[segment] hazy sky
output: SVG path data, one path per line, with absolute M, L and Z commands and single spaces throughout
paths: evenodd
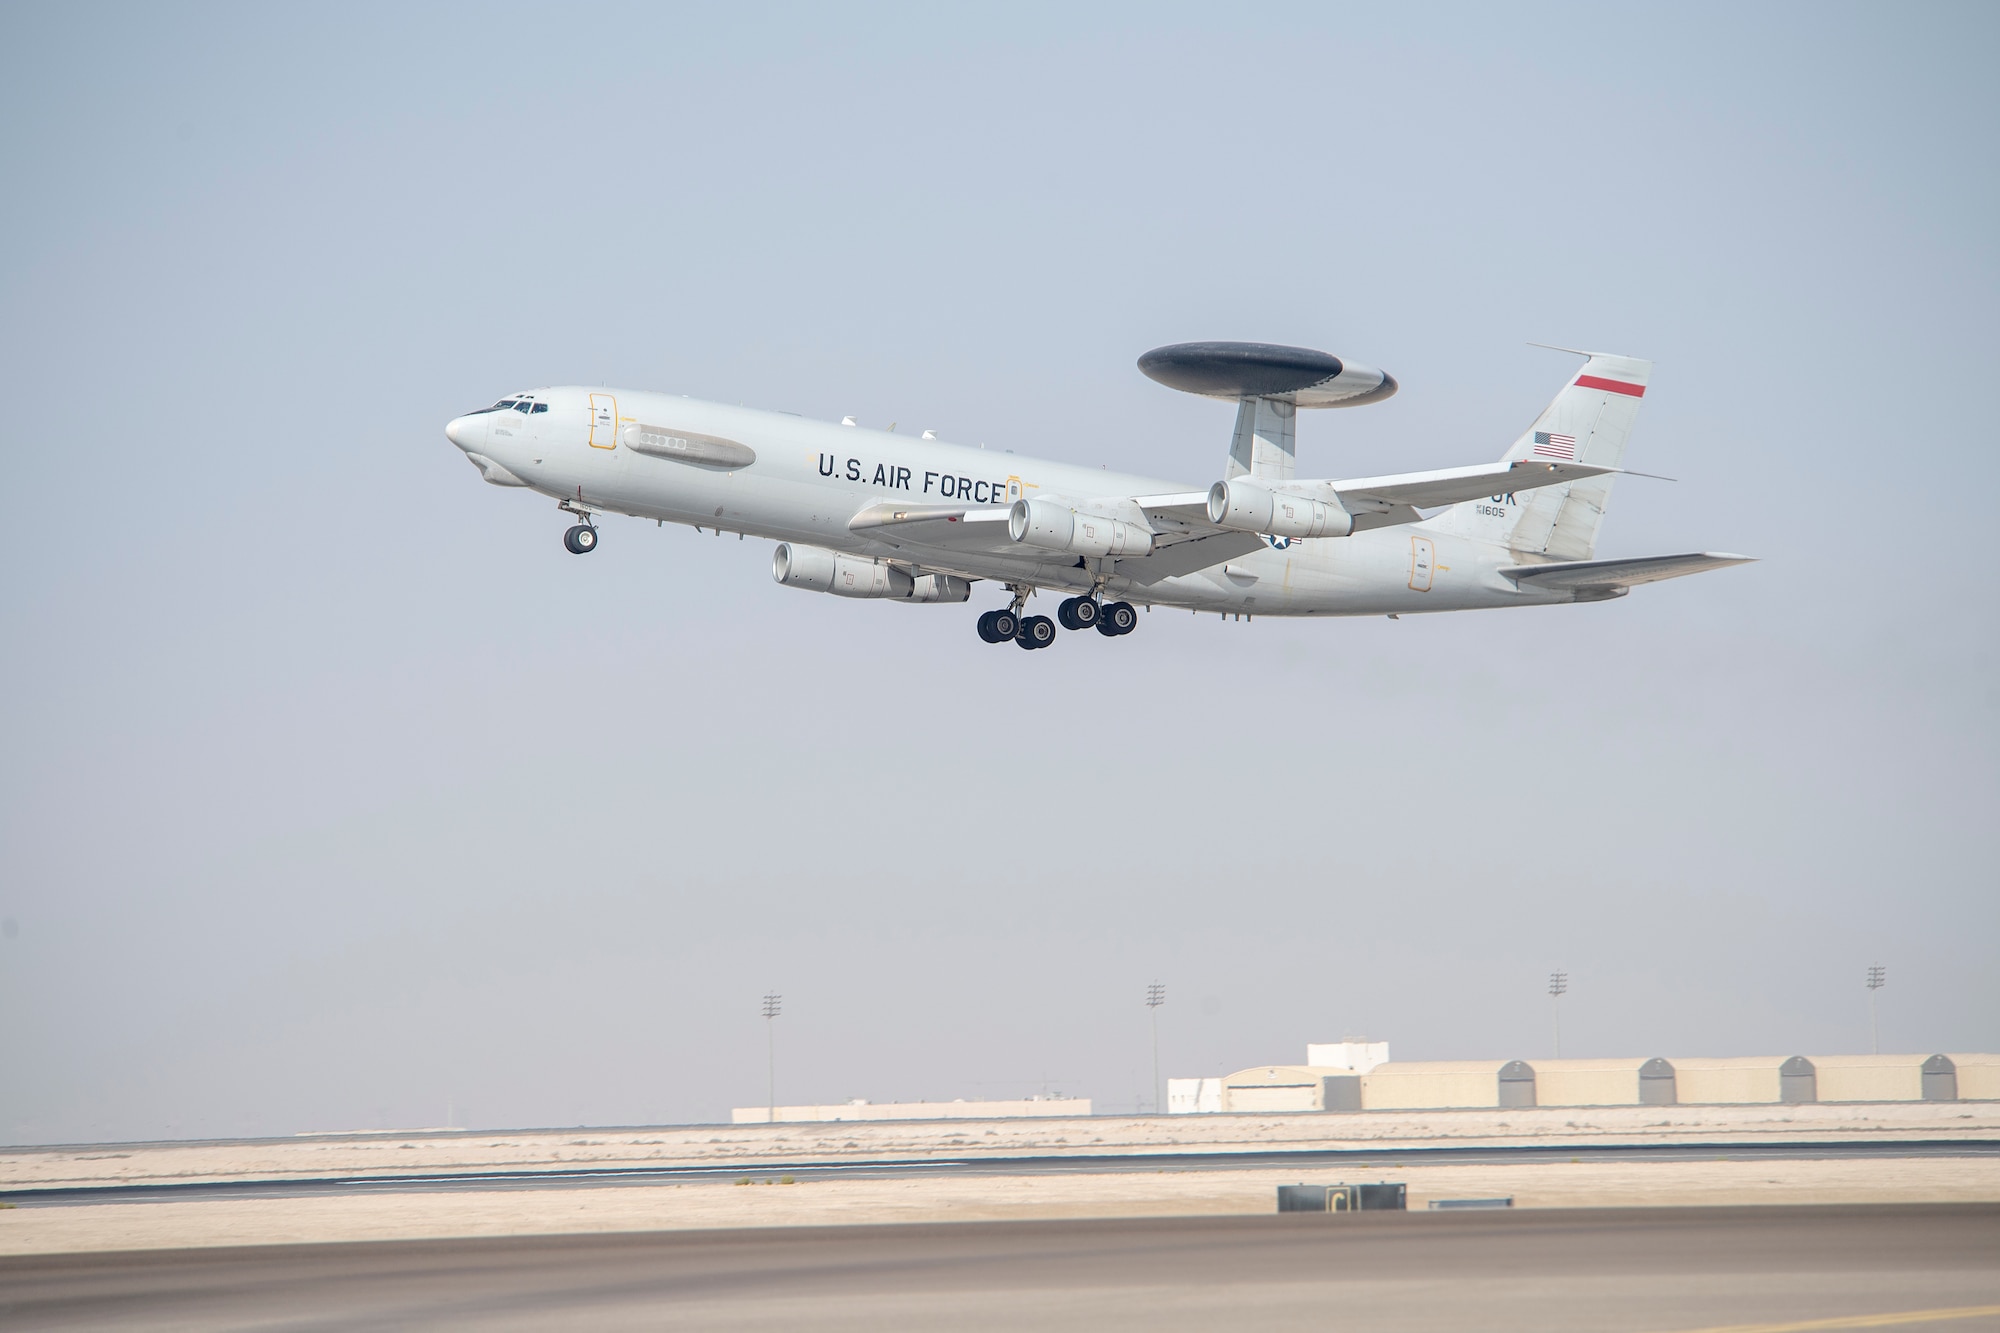
M 1168 984 L 1159 1030 L 1168 1074 L 1216 1074 L 1366 1032 L 1404 1058 L 1537 1057 L 1551 1046 L 1547 972 L 1568 969 L 1567 1055 L 1865 1051 L 1865 967 L 1884 962 L 1883 1045 L 1915 1051 L 2000 1049 L 2000 650 L 1992 390 L 2000 357 L 2000 12 L 1990 5 L 1453 7 L 1056 6 L 712 9 L 9 5 L 0 14 L 0 437 L 10 468 L 0 582 L 0 1142 L 707 1119 L 766 1096 L 762 992 L 776 988 L 780 1099 L 1016 1096 L 1048 1086 L 1127 1110 L 1149 1096 L 1145 983 Z M 441 433 L 447 418 L 518 386 L 598 381 L 887 425 L 1205 484 L 1220 473 L 1232 408 L 1161 389 L 1132 365 L 1153 345 L 1206 337 L 1301 342 L 1389 368 L 1404 388 L 1390 403 L 1302 421 L 1301 468 L 1326 477 L 1494 459 L 1574 368 L 1530 339 L 1656 359 L 1628 465 L 1679 480 L 1620 482 L 1599 554 L 1743 551 L 1762 563 L 1645 589 L 1615 604 L 1356 621 L 1236 624 L 1156 612 L 1120 641 L 1073 635 L 1033 656 L 980 643 L 970 608 L 861 605 L 775 587 L 768 546 L 613 519 L 590 559 L 567 555 L 551 501 L 485 485 Z

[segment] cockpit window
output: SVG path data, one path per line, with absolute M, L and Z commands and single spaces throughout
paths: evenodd
M 548 405 L 544 403 L 535 403 L 531 398 L 507 397 L 488 407 L 476 410 L 466 415 L 476 415 L 505 410 L 515 410 L 523 413 L 542 412 L 548 411 Z

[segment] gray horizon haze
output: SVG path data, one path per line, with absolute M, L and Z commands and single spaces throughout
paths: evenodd
M 1548 973 L 1565 969 L 1564 1055 L 1815 1054 L 1868 1049 L 1867 966 L 1885 964 L 1884 1050 L 2000 1050 L 2000 595 L 1992 386 L 2000 354 L 2000 12 L 1989 6 L 856 7 L 13 5 L 0 14 L 0 435 L 14 478 L 0 549 L 0 1142 L 38 1144 L 381 1128 L 711 1122 L 766 1099 L 763 993 L 775 990 L 780 1102 L 1087 1095 L 1104 1111 L 1151 1106 L 1147 983 L 1160 981 L 1163 1072 L 1210 1076 L 1367 1034 L 1406 1060 L 1549 1055 Z M 1575 367 L 1539 342 L 1650 357 L 1657 365 L 1626 464 L 1607 513 L 1600 556 L 1735 550 L 1759 563 L 1651 587 L 1606 605 L 1309 622 L 1150 613 L 1127 639 L 1072 635 L 1032 656 L 975 638 L 981 608 L 861 605 L 775 587 L 769 545 L 608 518 L 597 554 L 567 555 L 551 501 L 485 485 L 441 433 L 449 417 L 536 384 L 606 383 L 865 423 L 1205 485 L 1219 474 L 1234 409 L 1153 385 L 1133 365 L 1152 346 L 1215 337 L 1318 346 L 1394 373 L 1395 399 L 1301 420 L 1301 469 L 1348 477 L 1496 459 Z

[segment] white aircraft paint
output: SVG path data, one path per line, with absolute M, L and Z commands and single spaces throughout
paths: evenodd
M 617 513 L 780 541 L 779 580 L 844 595 L 908 601 L 964 601 L 971 581 L 1006 586 L 1016 617 L 1034 589 L 1084 596 L 1097 608 L 1121 602 L 1253 616 L 1397 614 L 1603 600 L 1643 583 L 1743 562 L 1747 557 L 1709 553 L 1610 561 L 1593 560 L 1597 532 L 1652 368 L 1645 360 L 1593 354 L 1497 464 L 1388 477 L 1325 481 L 1296 480 L 1294 414 L 1302 407 L 1342 405 L 1291 392 L 1245 394 L 1219 497 L 1175 483 L 846 425 L 644 391 L 559 386 L 516 395 L 449 423 L 445 432 L 491 483 L 547 494 L 579 521 L 565 540 L 579 554 L 596 546 L 595 515 Z M 1372 374 L 1372 399 L 1395 392 L 1394 380 L 1349 362 L 1334 385 Z M 1286 537 L 1281 533 L 1349 530 L 1349 535 Z

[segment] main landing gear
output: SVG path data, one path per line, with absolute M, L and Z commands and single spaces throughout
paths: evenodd
M 1056 618 L 1065 629 L 1076 630 L 1091 628 L 1099 621 L 1101 609 L 1096 601 L 1086 595 L 1066 599 L 1059 604 Z
M 978 620 L 978 633 L 985 642 L 996 643 L 1015 638 L 1019 631 L 1021 618 L 1011 610 L 997 610 L 982 614 Z
M 1056 637 L 1055 623 L 1045 616 L 1021 616 L 1013 610 L 1004 609 L 985 613 L 978 618 L 978 630 L 980 637 L 988 643 L 999 643 L 1011 639 L 1024 649 L 1046 648 Z
M 1055 640 L 1057 623 L 1070 630 L 1093 628 L 1107 637 L 1119 637 L 1137 627 L 1136 609 L 1128 602 L 1100 603 L 1088 596 L 1071 597 L 1060 603 L 1055 620 L 1042 616 L 1021 616 L 1021 610 L 1026 601 L 1027 588 L 1014 588 L 1015 600 L 1010 608 L 983 613 L 978 619 L 978 632 L 983 641 L 997 643 L 1012 639 L 1024 649 L 1048 647 Z

